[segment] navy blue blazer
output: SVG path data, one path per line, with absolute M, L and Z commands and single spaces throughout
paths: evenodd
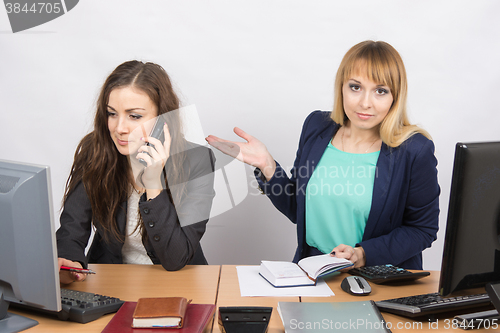
M 440 190 L 437 179 L 437 161 L 434 155 L 434 143 L 420 134 L 415 134 L 398 147 L 392 148 L 382 143 L 375 176 L 371 208 L 362 240 L 357 246 L 362 246 L 366 255 L 366 266 L 390 264 L 409 269 L 422 269 L 422 251 L 430 246 L 435 239 L 438 231 L 439 199 Z M 307 184 L 326 148 L 340 126 L 331 120 L 330 112 L 314 111 L 306 119 L 303 126 L 295 162 L 289 178 L 283 168 L 276 161 L 277 167 L 274 176 L 267 182 L 262 181 L 259 170 L 256 170 L 257 180 L 262 190 L 271 200 L 274 205 L 293 222 L 297 224 L 297 237 L 298 245 L 293 261 L 297 262 L 308 254 L 308 246 L 305 239 L 305 197 Z

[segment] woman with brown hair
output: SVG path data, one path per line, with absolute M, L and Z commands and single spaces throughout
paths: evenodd
M 355 267 L 390 264 L 409 269 L 422 269 L 422 251 L 433 243 L 438 230 L 439 192 L 434 145 L 426 131 L 409 123 L 407 115 L 407 79 L 403 62 L 398 52 L 390 44 L 380 41 L 364 41 L 352 47 L 343 58 L 336 75 L 334 107 L 332 112 L 315 111 L 308 116 L 304 123 L 295 162 L 289 177 L 260 141 L 235 127 L 235 133 L 248 142 L 243 143 L 228 141 L 212 136 L 206 138 L 212 146 L 257 168 L 255 172 L 261 189 L 278 209 L 297 225 L 298 246 L 293 262 L 309 256 L 326 253 L 351 260 Z
M 177 270 L 188 264 L 207 264 L 199 242 L 205 231 L 214 194 L 213 185 L 214 158 L 211 150 L 186 141 L 183 135 L 179 110 L 179 100 L 174 92 L 168 74 L 158 64 L 129 61 L 118 66 L 107 78 L 102 88 L 98 99 L 93 131 L 85 136 L 78 145 L 66 187 L 63 210 L 60 219 L 61 225 L 57 232 L 59 266 L 86 267 L 88 263 L 116 263 L 161 264 L 166 270 Z M 85 275 L 61 270 L 60 275 L 62 283 L 84 280 Z M 160 124 L 163 128 L 164 140 L 148 136 L 156 120 L 161 120 Z M 86 256 L 84 252 L 91 235 L 92 226 L 95 232 L 92 244 Z

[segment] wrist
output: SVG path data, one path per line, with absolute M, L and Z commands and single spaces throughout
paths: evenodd
M 142 186 L 146 191 L 151 190 L 161 191 L 164 187 L 162 183 L 162 181 L 161 176 L 155 176 L 151 177 L 150 175 L 146 177 L 144 173 L 140 176 L 140 180 L 142 184 Z
M 273 177 L 276 170 L 276 163 L 272 157 L 270 157 L 262 167 L 259 167 L 259 168 L 266 179 L 268 181 Z
M 157 197 L 161 192 L 163 190 L 159 189 L 146 189 L 146 198 L 148 201 L 153 199 Z
M 360 246 L 354 248 L 355 253 L 357 258 L 355 265 L 355 267 L 362 267 L 366 265 L 366 256 L 364 250 L 364 249 Z

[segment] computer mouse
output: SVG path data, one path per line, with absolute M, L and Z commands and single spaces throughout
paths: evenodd
M 365 296 L 371 293 L 371 288 L 369 284 L 363 277 L 357 276 L 349 276 L 345 278 L 344 278 L 342 282 L 341 283 L 341 288 L 346 292 L 352 295 L 361 296 Z

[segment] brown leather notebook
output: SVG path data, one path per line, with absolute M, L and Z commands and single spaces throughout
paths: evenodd
M 102 333 L 175 333 L 200 333 L 210 331 L 211 325 L 212 324 L 215 310 L 215 304 L 188 304 L 182 328 L 161 328 L 157 327 L 149 328 L 132 328 L 132 316 L 137 304 L 136 302 L 125 302 L 105 327 Z
M 180 328 L 182 327 L 187 305 L 188 303 L 187 299 L 183 297 L 163 297 L 159 298 L 140 298 L 137 303 L 137 305 L 133 314 L 132 328 L 138 328 L 163 327 Z

